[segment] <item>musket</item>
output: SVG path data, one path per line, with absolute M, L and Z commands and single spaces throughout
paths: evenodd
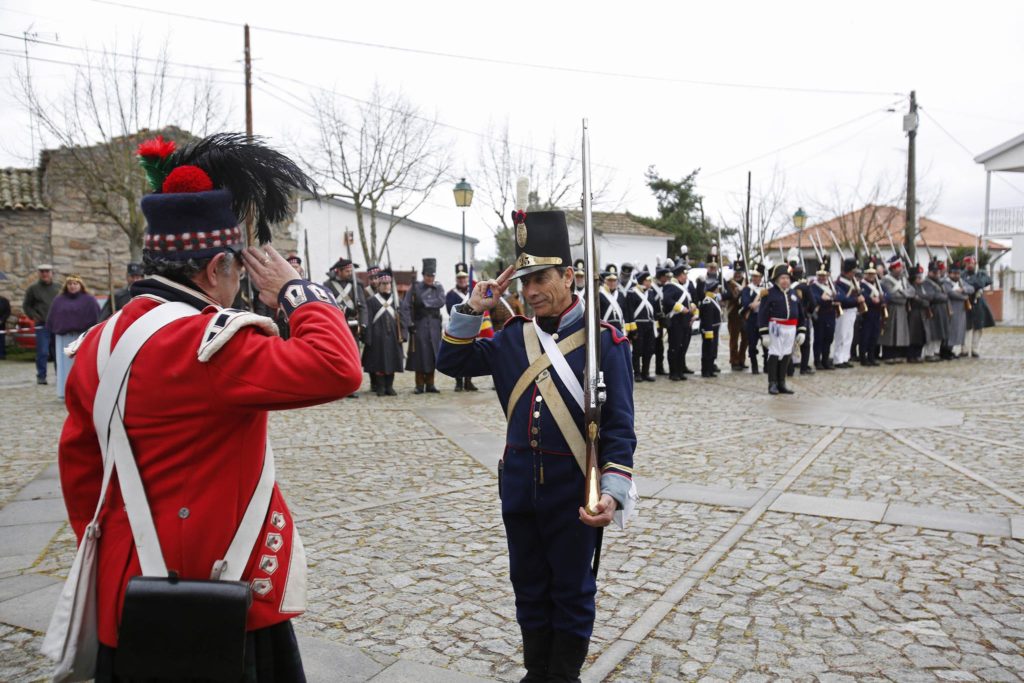
M 600 341 L 601 329 L 597 290 L 599 273 L 596 263 L 596 249 L 592 212 L 589 130 L 588 121 L 584 118 L 582 124 L 582 199 L 585 282 L 584 309 L 586 335 L 584 379 L 584 411 L 585 467 L 585 508 L 588 514 L 595 515 L 600 501 L 598 455 L 598 443 L 602 406 L 606 399 L 606 389 L 603 373 L 600 368 Z
M 117 304 L 113 286 L 112 273 L 112 263 L 109 249 L 107 249 L 107 263 L 108 289 L 111 306 L 111 314 L 116 313 L 117 311 Z M 0 325 L 2 325 L 2 321 L 0 321 Z
M 836 310 L 836 318 L 843 314 L 843 304 L 836 300 L 836 286 L 831 279 L 831 274 L 829 271 L 827 281 L 828 285 L 828 291 L 834 299 L 830 302 Z M 807 239 L 810 240 L 815 252 L 818 256 L 818 260 L 824 265 L 825 259 L 825 247 L 819 242 L 814 242 L 814 232 L 807 232 Z

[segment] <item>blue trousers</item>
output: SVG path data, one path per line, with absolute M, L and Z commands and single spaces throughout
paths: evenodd
M 880 309 L 871 309 L 865 314 L 861 316 L 861 324 L 859 344 L 859 352 L 861 360 L 869 359 L 872 360 L 877 360 L 878 356 L 878 345 L 881 332 L 882 321 Z
M 831 348 L 834 339 L 836 322 L 835 317 L 830 315 L 824 316 L 819 313 L 819 317 L 814 321 L 813 330 L 813 354 L 815 363 L 820 363 L 830 360 Z
M 47 375 L 47 368 L 49 356 L 49 351 L 51 339 L 51 333 L 43 324 L 37 324 L 35 327 L 36 360 L 37 378 L 45 379 Z
M 579 519 L 578 509 L 583 502 L 585 480 L 573 456 L 508 448 L 505 453 L 500 485 L 503 519 L 508 543 L 511 579 L 515 593 L 517 621 L 523 629 L 533 631 L 548 628 L 588 640 L 592 634 L 595 617 L 596 580 L 592 568 L 598 529 L 584 525 Z

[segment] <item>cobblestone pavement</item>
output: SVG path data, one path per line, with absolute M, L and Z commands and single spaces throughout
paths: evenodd
M 761 416 L 771 402 L 764 377 L 726 371 L 718 379 L 640 384 L 636 394 L 637 474 L 646 497 L 631 529 L 606 533 L 601 570 L 597 625 L 585 680 L 1024 681 L 1024 452 L 1024 331 L 987 331 L 982 360 L 839 371 L 792 378 L 791 385 L 802 397 L 898 399 L 964 413 L 961 426 L 886 431 L 784 423 Z M 494 475 L 491 466 L 504 426 L 488 379 L 477 393 L 455 394 L 448 378 L 439 378 L 440 396 L 413 396 L 409 376 L 399 377 L 397 398 L 362 397 L 271 416 L 279 480 L 299 523 L 310 561 L 310 609 L 296 624 L 299 634 L 360 649 L 379 668 L 398 658 L 480 678 L 518 681 L 520 650 Z M 9 516 L 52 469 L 64 410 L 49 387 L 36 387 L 30 361 L 1 361 L 0 536 L 25 520 Z M 40 551 L 18 566 L 19 548 L 0 550 L 0 681 L 41 681 L 48 669 L 38 653 L 40 620 L 23 618 L 25 591 L 5 591 L 6 582 L 30 580 L 50 587 L 67 574 L 75 541 L 66 523 L 52 521 Z M 480 447 L 467 445 L 466 434 L 479 435 Z

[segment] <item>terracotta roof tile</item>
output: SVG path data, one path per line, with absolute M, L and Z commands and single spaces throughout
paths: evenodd
M 766 250 L 788 249 L 797 246 L 799 241 L 804 248 L 811 248 L 807 233 L 813 234 L 814 238 L 830 250 L 834 247 L 829 230 L 845 245 L 852 239 L 859 248 L 858 232 L 863 232 L 868 242 L 876 242 L 884 249 L 888 249 L 890 234 L 897 245 L 903 244 L 903 231 L 906 221 L 905 210 L 890 206 L 868 205 L 860 209 L 805 228 L 801 239 L 795 231 L 782 236 L 765 245 Z M 923 217 L 918 220 L 922 231 L 916 242 L 916 246 L 925 248 L 924 239 L 933 248 L 975 247 L 979 235 Z M 1008 247 L 989 239 L 987 249 L 1004 252 Z
M 47 208 L 42 199 L 41 182 L 41 177 L 38 169 L 20 169 L 8 168 L 0 170 L 0 210 L 46 210 Z

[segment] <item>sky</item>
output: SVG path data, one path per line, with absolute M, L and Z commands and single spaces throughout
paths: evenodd
M 933 219 L 979 233 L 984 210 L 985 173 L 972 157 L 1024 132 L 1024 2 L 1006 1 L 710 2 L 447 2 L 256 2 L 179 0 L 172 5 L 143 0 L 0 0 L 0 35 L 0 66 L 0 166 L 30 166 L 33 147 L 28 117 L 18 105 L 16 68 L 25 69 L 23 32 L 64 47 L 29 43 L 31 76 L 46 97 L 59 98 L 73 80 L 75 67 L 41 60 L 83 61 L 79 47 L 127 49 L 137 39 L 144 55 L 155 56 L 165 42 L 173 61 L 235 71 L 172 70 L 185 78 L 214 72 L 229 128 L 244 130 L 244 94 L 241 71 L 243 21 L 252 25 L 255 131 L 287 152 L 314 147 L 315 126 L 308 114 L 316 90 L 293 80 L 363 99 L 375 84 L 402 93 L 425 113 L 445 124 L 438 129 L 454 155 L 453 176 L 475 181 L 479 148 L 488 130 L 508 123 L 514 143 L 543 149 L 554 135 L 564 145 L 578 145 L 582 117 L 589 120 L 595 176 L 612 178 L 609 199 L 594 208 L 653 215 L 657 207 L 644 183 L 644 171 L 653 164 L 662 175 L 679 179 L 699 167 L 698 185 L 708 217 L 734 224 L 745 197 L 747 171 L 752 173 L 755 197 L 769 195 L 769 186 L 783 186 L 783 216 L 803 206 L 814 223 L 840 204 L 852 205 L 881 180 L 898 190 L 905 178 L 907 141 L 901 125 L 913 89 L 922 109 L 917 148 L 918 186 Z M 458 232 L 462 219 L 447 183 L 434 192 L 413 218 Z M 492 217 L 478 195 L 466 216 L 468 233 L 482 240 L 478 255 L 493 254 Z M 1008 174 L 992 181 L 992 207 L 1024 206 L 1024 175 Z M 349 42 L 271 33 L 270 28 L 323 36 Z M 202 21 L 135 9 L 171 11 L 208 20 Z

